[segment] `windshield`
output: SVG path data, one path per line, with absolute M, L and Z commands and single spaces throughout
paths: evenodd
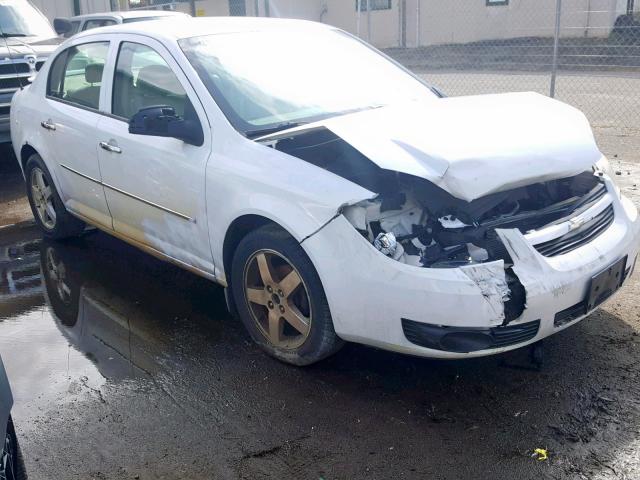
M 29 36 L 37 37 L 54 38 L 56 35 L 46 18 L 38 10 L 25 0 L 0 0 L 0 35 L 8 36 L 31 37 Z
M 210 35 L 181 40 L 180 46 L 210 92 L 234 127 L 248 136 L 257 132 L 268 132 L 349 112 L 418 99 L 436 97 L 429 87 L 363 43 L 338 30 L 322 30 L 313 28 L 311 32 L 295 31 L 268 31 Z

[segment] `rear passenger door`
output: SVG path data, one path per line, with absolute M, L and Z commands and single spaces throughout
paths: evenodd
M 97 157 L 98 141 L 97 125 L 100 118 L 100 100 L 102 93 L 102 78 L 110 47 L 110 41 L 93 41 L 72 46 L 62 52 L 54 59 L 49 74 L 46 100 L 42 110 L 41 126 L 49 147 L 48 151 L 57 165 L 62 197 L 68 209 L 104 227 L 111 229 L 112 223 L 101 181 L 101 175 Z

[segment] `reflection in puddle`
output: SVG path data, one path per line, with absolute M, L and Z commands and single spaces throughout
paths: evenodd
M 84 393 L 101 395 L 99 389 L 105 382 L 155 377 L 164 368 L 176 366 L 177 359 L 168 357 L 169 346 L 175 346 L 176 329 L 182 328 L 200 298 L 209 297 L 209 283 L 145 256 L 133 255 L 120 243 L 97 233 L 69 242 L 40 241 L 33 230 L 21 231 L 19 240 L 3 237 L 0 249 L 4 254 L 0 259 L 1 278 L 0 289 L 0 351 L 10 376 L 17 409 L 43 408 L 52 400 L 66 400 Z

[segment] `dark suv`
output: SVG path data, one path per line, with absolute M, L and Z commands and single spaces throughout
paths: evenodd
M 55 49 L 61 40 L 53 29 L 45 16 L 27 0 L 14 0 L 6 1 L 0 0 L 0 143 L 10 141 L 9 130 L 9 115 L 12 96 L 16 90 L 28 84 L 30 80 L 40 68 L 46 59 Z

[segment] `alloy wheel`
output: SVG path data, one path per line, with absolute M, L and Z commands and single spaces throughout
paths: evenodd
M 38 167 L 31 169 L 30 180 L 31 190 L 33 203 L 39 218 L 44 227 L 49 230 L 53 230 L 56 225 L 56 213 L 53 202 L 53 188 L 48 182 L 43 170 Z
M 54 285 L 59 298 L 63 303 L 67 304 L 71 303 L 71 290 L 69 286 L 66 282 L 66 269 L 64 264 L 57 259 L 54 249 L 48 247 L 46 254 L 46 261 L 47 275 Z
M 244 273 L 244 281 L 245 295 L 251 315 L 259 330 L 270 343 L 277 347 L 287 349 L 296 349 L 304 343 L 309 335 L 312 321 L 311 304 L 307 288 L 300 274 L 287 258 L 272 250 L 259 250 L 252 255 L 245 264 Z

